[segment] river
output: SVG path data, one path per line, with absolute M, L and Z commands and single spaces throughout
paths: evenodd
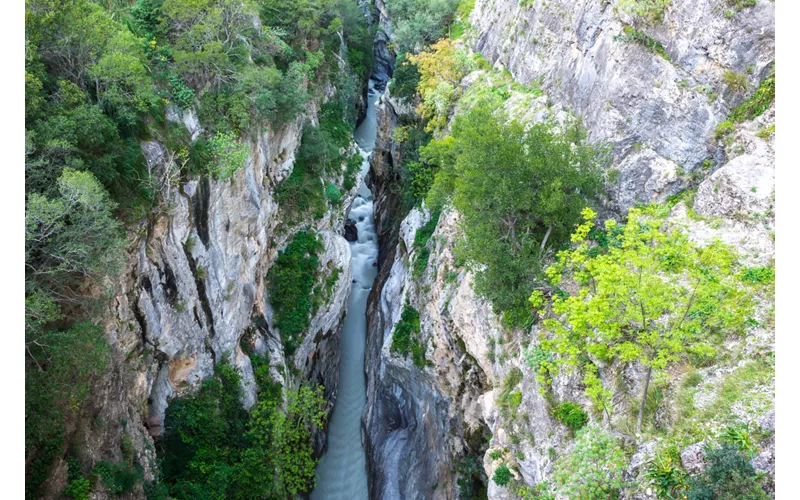
M 366 384 L 364 366 L 366 331 L 366 306 L 367 298 L 377 273 L 378 242 L 374 223 L 372 192 L 363 181 L 349 214 L 349 219 L 355 221 L 358 233 L 358 240 L 351 243 L 353 280 L 348 311 L 344 321 L 340 343 L 340 370 L 338 394 L 328 428 L 328 452 L 321 458 L 316 471 L 317 484 L 311 495 L 312 500 L 355 500 L 368 498 L 366 460 L 361 439 L 361 417 L 366 401 Z M 355 131 L 354 136 L 364 158 L 360 174 L 364 179 L 370 170 L 368 156 L 374 148 L 377 132 L 375 104 L 381 95 L 370 86 L 366 116 Z

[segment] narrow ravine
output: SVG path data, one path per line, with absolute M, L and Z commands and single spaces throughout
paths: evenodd
M 356 224 L 358 236 L 357 241 L 351 242 L 353 280 L 349 306 L 342 330 L 340 344 L 340 371 L 338 395 L 328 428 L 328 447 L 317 468 L 317 485 L 310 498 L 319 500 L 344 499 L 368 499 L 366 461 L 361 438 L 361 416 L 366 400 L 366 385 L 364 367 L 366 328 L 366 301 L 377 273 L 378 244 L 373 215 L 373 200 L 371 191 L 364 180 L 348 216 Z M 361 170 L 363 180 L 370 169 L 369 156 L 375 144 L 377 132 L 375 103 L 381 95 L 370 86 L 366 116 L 354 135 L 364 158 Z

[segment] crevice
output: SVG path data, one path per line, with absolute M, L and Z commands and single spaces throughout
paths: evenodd
M 206 317 L 209 330 L 212 337 L 216 335 L 212 311 L 210 305 L 207 295 L 204 280 L 198 276 L 195 259 L 184 244 L 184 252 L 187 258 L 188 263 L 195 280 L 196 288 L 201 305 Z M 198 319 L 197 315 L 195 310 L 195 318 Z

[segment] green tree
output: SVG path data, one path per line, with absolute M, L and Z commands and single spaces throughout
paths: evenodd
M 544 124 L 533 125 L 527 129 L 523 123 L 508 120 L 504 114 L 484 105 L 479 105 L 468 113 L 457 117 L 452 128 L 452 137 L 433 142 L 422 150 L 422 156 L 440 164 L 428 196 L 429 204 L 434 211 L 450 195 L 453 205 L 461 214 L 460 226 L 466 237 L 457 249 L 475 272 L 475 290 L 491 301 L 496 311 L 506 313 L 505 320 L 514 325 L 529 322 L 530 315 L 526 300 L 541 278 L 541 261 L 550 246 L 563 243 L 582 208 L 599 194 L 602 188 L 602 157 L 595 148 L 585 144 L 579 128 L 573 125 L 563 134 Z
M 570 366 L 585 366 L 587 392 L 600 410 L 609 410 L 612 394 L 602 386 L 592 363 L 585 360 L 594 358 L 604 362 L 640 363 L 646 367 L 637 425 L 641 427 L 649 381 L 653 370 L 663 370 L 673 363 L 690 356 L 706 358 L 714 355 L 712 338 L 742 331 L 753 305 L 748 292 L 736 278 L 737 257 L 733 250 L 718 242 L 699 248 L 681 231 L 665 227 L 665 221 L 654 206 L 646 210 L 630 209 L 626 226 L 620 228 L 613 219 L 605 222 L 604 247 L 596 245 L 590 238 L 596 215 L 590 208 L 583 211 L 583 222 L 572 236 L 573 248 L 559 253 L 557 262 L 546 271 L 553 287 L 568 283 L 579 286 L 575 294 L 555 294 L 543 324 L 553 337 L 541 339 L 544 348 L 559 355 L 555 363 Z M 530 300 L 535 309 L 539 309 L 545 304 L 542 291 L 534 291 Z

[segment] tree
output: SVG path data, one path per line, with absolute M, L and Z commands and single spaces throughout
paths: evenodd
M 541 259 L 547 254 L 549 247 L 564 242 L 581 209 L 598 195 L 602 188 L 602 157 L 596 149 L 583 143 L 581 130 L 576 125 L 562 132 L 544 124 L 536 124 L 528 128 L 486 105 L 480 104 L 469 112 L 456 118 L 452 128 L 452 137 L 433 142 L 422 150 L 422 157 L 439 164 L 434 183 L 428 196 L 429 206 L 435 210 L 449 197 L 461 216 L 460 226 L 466 236 L 457 248 L 475 272 L 475 290 L 491 301 L 496 311 L 506 313 L 505 321 L 512 324 L 524 324 L 531 319 L 527 299 L 541 277 Z
M 419 74 L 419 82 L 416 88 L 422 100 L 416 110 L 422 118 L 429 120 L 425 130 L 434 131 L 441 130 L 446 125 L 449 113 L 460 93 L 459 83 L 463 77 L 471 68 L 472 62 L 464 52 L 456 49 L 454 41 L 443 38 L 417 55 L 408 55 L 408 62 L 416 67 Z
M 671 364 L 688 357 L 709 358 L 715 354 L 711 341 L 715 335 L 722 336 L 741 331 L 753 306 L 748 292 L 736 276 L 737 257 L 733 250 L 718 242 L 705 247 L 696 246 L 679 230 L 666 227 L 663 212 L 654 207 L 630 210 L 626 224 L 621 227 L 613 219 L 606 221 L 603 234 L 592 230 L 597 213 L 588 208 L 583 211 L 583 222 L 572 235 L 574 248 L 560 252 L 556 263 L 546 271 L 554 288 L 566 283 L 579 287 L 574 294 L 554 293 L 543 325 L 553 336 L 541 340 L 545 349 L 558 354 L 557 364 L 585 367 L 587 392 L 602 411 L 610 408 L 611 393 L 603 388 L 592 360 L 602 363 L 640 363 L 646 367 L 637 425 L 641 428 L 645 402 L 652 371 L 665 369 Z M 534 308 L 541 309 L 545 303 L 542 291 L 535 291 L 529 298 Z
M 57 297 L 66 300 L 76 295 L 69 289 L 87 278 L 96 284 L 103 276 L 112 273 L 118 269 L 124 243 L 120 223 L 113 218 L 112 212 L 115 206 L 102 186 L 91 173 L 65 168 L 57 183 L 60 197 L 50 198 L 34 193 L 29 196 L 25 214 L 26 270 L 26 280 L 35 280 Z

